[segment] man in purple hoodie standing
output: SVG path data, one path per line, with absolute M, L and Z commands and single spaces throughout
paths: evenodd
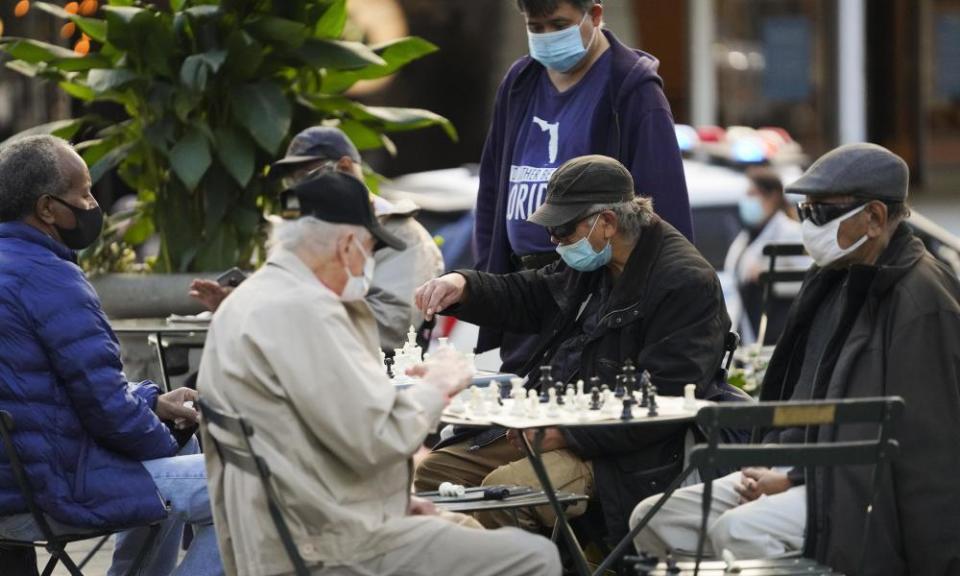
M 514 63 L 498 90 L 493 119 L 482 156 L 475 231 L 476 269 L 499 274 L 545 266 L 558 258 L 545 228 L 527 221 L 545 199 L 547 183 L 554 171 L 570 158 L 591 154 L 603 154 L 617 159 L 630 170 L 638 193 L 652 198 L 657 214 L 691 240 L 694 233 L 680 153 L 676 142 L 672 114 L 657 73 L 658 61 L 649 54 L 628 48 L 602 26 L 603 10 L 600 0 L 517 0 L 528 30 L 530 54 Z M 481 329 L 477 348 L 480 353 L 500 346 L 504 372 L 514 371 L 528 360 L 530 336 Z

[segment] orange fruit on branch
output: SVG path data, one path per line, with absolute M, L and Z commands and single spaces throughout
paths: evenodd
M 65 11 L 70 14 L 77 14 L 79 11 L 79 5 L 77 1 L 73 1 L 68 3 L 63 7 Z
M 99 6 L 97 0 L 84 0 L 80 5 L 79 9 L 79 13 L 83 16 L 93 16 L 97 11 Z
M 60 30 L 60 34 L 61 38 L 65 39 L 69 39 L 75 34 L 76 30 L 76 25 L 72 22 L 68 22 L 62 26 Z
M 30 4 L 29 0 L 20 0 L 15 7 L 14 13 L 16 17 L 20 18 L 24 16 L 29 12 L 30 8 Z

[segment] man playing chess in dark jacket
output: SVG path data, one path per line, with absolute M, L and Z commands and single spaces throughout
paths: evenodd
M 699 398 L 712 394 L 730 324 L 716 272 L 684 236 L 655 214 L 650 200 L 636 195 L 630 173 L 619 161 L 603 156 L 585 156 L 568 161 L 555 172 L 548 185 L 546 201 L 529 220 L 547 228 L 562 260 L 545 268 L 502 275 L 460 270 L 427 283 L 417 291 L 417 305 L 429 317 L 440 312 L 483 326 L 539 335 L 535 350 L 519 373 L 535 384 L 542 365 L 551 365 L 554 379 L 567 383 L 596 377 L 612 387 L 626 360 L 649 372 L 659 394 L 681 396 L 685 384 L 696 384 Z M 629 511 L 644 497 L 662 490 L 681 469 L 686 426 L 674 424 L 637 427 L 596 427 L 571 430 L 549 429 L 543 441 L 544 462 L 555 489 L 586 493 L 600 503 L 609 538 L 626 534 Z M 538 486 L 537 478 L 519 448 L 517 433 L 494 429 L 478 433 L 460 432 L 440 445 L 419 464 L 414 481 L 418 490 L 435 490 L 443 480 L 468 485 L 520 484 Z M 534 530 L 552 525 L 553 517 L 545 507 L 519 517 L 522 526 Z M 514 523 L 512 514 L 482 514 L 479 520 L 490 527 Z M 583 504 L 567 509 L 570 516 L 582 514 L 587 506 Z

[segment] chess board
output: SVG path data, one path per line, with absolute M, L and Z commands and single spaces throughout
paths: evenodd
M 621 399 L 593 411 L 586 403 L 568 407 L 564 405 L 548 411 L 549 403 L 540 402 L 537 414 L 532 414 L 524 407 L 523 414 L 515 405 L 516 400 L 509 398 L 500 400 L 484 393 L 483 407 L 471 399 L 454 400 L 443 412 L 442 421 L 448 424 L 473 427 L 494 426 L 515 429 L 550 427 L 571 427 L 619 425 L 693 420 L 700 408 L 714 404 L 708 401 L 697 400 L 691 405 L 682 397 L 658 396 L 657 416 L 649 415 L 648 408 L 632 405 L 630 419 L 623 419 L 623 405 Z M 470 396 L 472 389 L 468 389 L 459 396 Z M 525 398 L 518 401 L 527 404 Z

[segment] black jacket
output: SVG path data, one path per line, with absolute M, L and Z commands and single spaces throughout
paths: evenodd
M 587 380 L 594 375 L 612 387 L 625 359 L 632 359 L 640 371 L 648 370 L 660 394 L 680 396 L 686 384 L 696 383 L 700 397 L 706 396 L 722 361 L 724 340 L 730 326 L 717 273 L 685 237 L 657 216 L 644 228 L 623 272 L 601 308 L 599 325 L 586 339 L 578 373 L 563 377 Z M 582 274 L 559 262 L 540 270 L 497 275 L 473 271 L 460 271 L 467 280 L 466 301 L 448 312 L 465 321 L 515 332 L 539 334 L 535 353 L 520 372 L 524 377 L 542 364 L 550 364 L 554 353 L 606 269 Z M 590 428 L 564 431 L 570 449 L 583 459 L 593 461 L 596 492 L 603 509 L 609 536 L 625 535 L 629 515 L 641 498 L 660 492 L 682 467 L 684 425 Z
M 960 473 L 960 282 L 949 269 L 930 255 L 905 224 L 900 226 L 877 265 L 850 267 L 844 308 L 837 331 L 831 339 L 814 383 L 814 398 L 846 398 L 895 395 L 905 398 L 906 411 L 896 430 L 902 453 L 884 474 L 884 482 L 872 517 L 864 573 L 874 575 L 931 575 L 960 574 L 960 491 L 955 483 Z M 818 470 L 814 478 L 807 478 L 808 494 L 807 552 L 842 573 L 857 574 L 872 467 L 840 467 Z M 789 399 L 799 371 L 809 322 L 823 294 L 836 279 L 836 270 L 813 268 L 806 279 L 766 373 L 761 400 Z M 807 441 L 875 439 L 874 427 L 850 426 L 842 428 L 826 427 L 808 432 Z

